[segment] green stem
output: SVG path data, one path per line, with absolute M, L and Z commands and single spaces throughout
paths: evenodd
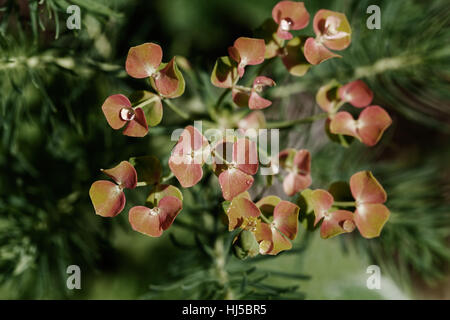
M 174 104 L 170 100 L 166 99 L 163 99 L 163 100 L 167 105 L 173 111 L 182 118 L 186 120 L 189 120 L 189 115 L 180 109 Z
M 226 97 L 231 91 L 231 89 L 227 88 L 229 89 L 224 90 L 222 94 L 219 97 L 215 105 L 216 110 L 218 108 L 219 108 L 223 101 Z
M 270 221 L 267 217 L 263 216 L 265 215 L 261 213 L 260 216 L 263 221 L 270 225 L 272 222 L 273 221 Z
M 294 120 L 286 121 L 268 122 L 265 128 L 272 129 L 279 128 L 277 129 L 289 128 L 302 124 L 306 124 L 315 122 L 317 120 L 323 119 L 328 117 L 328 113 L 320 113 L 313 116 Z
M 231 289 L 229 281 L 229 276 L 227 271 L 225 267 L 226 265 L 226 257 L 228 253 L 225 250 L 225 246 L 221 237 L 216 239 L 214 246 L 215 266 L 219 282 L 223 286 L 225 293 L 224 300 L 230 300 L 235 299 L 234 293 Z
M 356 205 L 354 201 L 342 202 L 336 201 L 332 204 L 335 206 L 344 207 L 355 207 Z
M 134 107 L 134 108 L 138 108 L 138 107 L 142 108 L 147 105 L 153 102 L 158 100 L 159 98 L 158 96 L 154 96 L 154 97 L 147 99 L 139 103 L 135 106 Z

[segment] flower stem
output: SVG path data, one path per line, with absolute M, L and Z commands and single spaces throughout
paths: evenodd
M 294 120 L 286 121 L 269 122 L 266 124 L 266 128 L 270 129 L 274 129 L 276 128 L 281 129 L 294 127 L 294 126 L 302 124 L 306 124 L 315 122 L 317 120 L 323 119 L 327 117 L 328 117 L 328 113 L 320 113 L 313 116 Z
M 267 217 L 266 218 L 262 212 L 260 215 L 260 216 L 263 221 L 270 225 L 272 222 L 273 221 L 270 221 Z
M 180 109 L 179 109 L 174 103 L 167 99 L 163 99 L 163 100 L 167 105 L 173 111 L 182 118 L 186 120 L 189 120 L 189 115 Z
M 356 205 L 354 201 L 342 202 L 336 201 L 333 203 L 335 206 L 344 207 L 355 207 Z
M 227 88 L 227 89 L 223 91 L 223 92 L 219 97 L 215 105 L 216 110 L 218 108 L 219 108 L 223 101 L 225 99 L 229 92 L 231 92 L 231 89 Z

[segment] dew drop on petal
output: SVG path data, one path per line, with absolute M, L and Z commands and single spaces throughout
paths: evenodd
M 291 26 L 293 23 L 291 19 L 289 18 L 285 18 L 281 20 L 280 25 L 281 29 L 284 31 L 289 31 L 291 27 Z
M 133 110 L 134 109 L 128 108 L 122 108 L 120 111 L 120 118 L 125 121 L 130 121 L 134 119 L 135 118 L 135 114 Z
M 155 208 L 150 209 L 150 214 L 153 216 L 159 215 L 160 211 L 160 208 L 159 207 L 155 207 Z
M 343 229 L 347 232 L 351 232 L 355 229 L 355 225 L 352 221 L 348 220 L 346 220 L 343 224 Z

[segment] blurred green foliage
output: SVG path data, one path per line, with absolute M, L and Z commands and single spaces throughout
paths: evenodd
M 282 81 L 270 92 L 281 118 L 290 117 L 283 106 L 299 104 L 301 99 L 312 101 L 317 88 L 332 78 L 344 82 L 356 77 L 363 78 L 375 92 L 375 102 L 387 108 L 394 118 L 394 125 L 377 148 L 367 149 L 353 143 L 348 150 L 331 143 L 317 145 L 326 134 L 307 125 L 295 130 L 306 139 L 304 146 L 313 149 L 313 187 L 323 187 L 335 180 L 347 180 L 356 170 L 371 169 L 387 189 L 392 217 L 380 239 L 368 241 L 359 237 L 345 236 L 325 241 L 304 232 L 291 251 L 276 258 L 259 257 L 242 262 L 225 252 L 231 236 L 211 218 L 219 216 L 219 193 L 213 176 L 206 177 L 201 185 L 184 191 L 185 208 L 172 229 L 158 240 L 131 231 L 126 214 L 131 204 L 144 202 L 147 190 L 127 194 L 127 208 L 114 220 L 95 217 L 88 195 L 90 184 L 101 176 L 99 169 L 110 167 L 129 157 L 153 154 L 160 157 L 168 174 L 167 159 L 172 145 L 168 143 L 171 129 L 187 124 L 166 108 L 163 123 L 143 139 L 128 138 L 108 128 L 99 107 L 109 94 L 143 89 L 143 82 L 127 78 L 123 68 L 128 47 L 150 41 L 161 43 L 165 61 L 174 54 L 187 57 L 194 71 L 186 72 L 187 92 L 179 104 L 202 117 L 204 104 L 214 103 L 218 91 L 209 84 L 209 74 L 216 58 L 225 54 L 228 46 L 239 36 L 251 36 L 254 29 L 270 16 L 275 1 L 250 0 L 246 1 L 163 0 L 159 1 L 35 0 L 3 0 L 0 6 L 0 298 L 221 298 L 230 296 L 248 298 L 351 298 L 400 298 L 394 291 L 369 292 L 365 286 L 365 268 L 372 263 L 379 264 L 387 275 L 412 296 L 418 296 L 412 285 L 414 278 L 437 281 L 448 273 L 450 194 L 449 140 L 450 114 L 448 84 L 450 7 L 446 1 L 306 1 L 306 6 L 312 15 L 319 7 L 346 12 L 353 29 L 353 43 L 341 59 L 331 60 L 313 69 L 303 78 L 288 77 L 278 60 L 268 72 Z M 65 286 L 66 267 L 71 264 L 81 265 L 82 291 L 68 291 Z M 78 4 L 82 12 L 82 29 L 73 31 L 65 29 L 66 9 L 69 3 Z M 382 30 L 372 30 L 365 28 L 366 9 L 369 4 L 378 4 L 382 10 Z M 227 264 L 217 264 L 225 257 Z M 199 242 L 206 247 L 199 251 Z

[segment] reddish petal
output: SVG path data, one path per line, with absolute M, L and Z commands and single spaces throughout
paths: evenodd
M 272 87 L 273 86 L 276 84 L 275 81 L 270 78 L 263 76 L 259 76 L 257 77 L 256 77 L 253 83 L 253 88 L 268 86 Z
M 137 184 L 137 174 L 135 168 L 127 161 L 123 161 L 113 168 L 109 169 L 102 169 L 102 173 L 103 172 L 110 177 L 120 186 L 124 188 L 134 189 Z
M 314 225 L 318 225 L 317 224 L 326 214 L 333 204 L 334 202 L 333 196 L 328 192 L 324 190 L 320 189 L 319 189 L 312 191 L 309 197 L 312 206 L 314 210 L 315 216 L 315 220 Z
M 338 134 L 347 135 L 355 137 L 359 139 L 359 137 L 357 133 L 357 127 L 356 122 L 351 114 L 345 111 L 342 111 L 335 114 L 330 123 L 330 132 L 334 134 Z
M 182 187 L 186 188 L 191 187 L 197 184 L 201 180 L 203 173 L 202 164 L 197 163 L 190 155 L 186 155 L 172 154 L 169 160 L 169 167 L 172 172 L 180 183 Z
M 182 133 L 178 142 L 178 143 L 182 145 L 183 154 L 189 154 L 193 151 L 197 151 L 203 149 L 209 148 L 209 142 L 202 134 L 198 129 L 193 126 L 187 126 Z
M 258 154 L 257 147 L 255 142 L 245 138 L 239 138 L 233 145 L 233 163 L 237 164 L 237 168 L 247 174 L 252 175 L 256 174 L 258 167 Z
M 298 174 L 294 172 L 290 172 L 285 178 L 283 182 L 283 189 L 286 194 L 286 195 L 291 196 L 295 195 L 296 193 L 301 191 L 307 188 L 311 185 L 312 181 L 311 176 L 308 174 L 304 175 Z
M 156 44 L 152 43 L 146 43 L 138 46 L 131 47 L 128 53 L 126 64 L 126 70 L 129 75 L 135 78 L 145 78 L 150 76 L 157 71 L 162 59 L 162 50 L 160 46 Z
M 351 192 L 356 201 L 360 204 L 365 203 L 375 204 L 376 203 L 384 203 L 387 199 L 387 195 L 385 191 L 381 185 L 376 179 L 370 171 L 362 171 L 352 175 L 350 179 L 350 186 Z
M 161 226 L 160 219 L 157 208 L 151 209 L 144 206 L 136 206 L 131 208 L 129 212 L 129 221 L 134 231 L 136 231 L 152 237 L 158 237 L 162 235 L 163 230 Z
M 294 240 L 297 234 L 298 228 L 298 220 L 299 210 L 300 210 L 298 206 L 290 202 L 286 201 L 280 201 L 276 206 L 274 210 L 273 217 L 273 222 L 275 227 L 291 240 Z
M 291 249 L 292 245 L 290 241 L 283 236 L 273 225 L 269 225 L 265 223 L 259 223 L 256 228 L 255 235 L 256 240 L 260 243 L 260 253 L 263 254 L 275 255 L 282 251 Z
M 102 106 L 102 110 L 104 114 L 109 125 L 115 130 L 119 129 L 123 127 L 127 121 L 121 118 L 121 113 L 122 109 L 127 109 L 131 111 L 131 103 L 127 97 L 121 94 L 115 94 L 107 98 Z
M 322 223 L 320 230 L 321 237 L 324 239 L 330 238 L 340 234 L 353 231 L 354 227 L 353 221 L 354 215 L 352 212 L 345 210 L 339 210 L 326 214 Z
M 240 37 L 234 43 L 234 45 L 229 51 L 230 56 L 237 62 L 239 63 L 238 68 L 238 72 L 241 78 L 242 76 L 246 65 L 256 65 L 261 63 L 264 61 L 265 51 L 265 44 L 263 39 L 256 39 L 252 38 Z
M 373 98 L 373 93 L 364 82 L 360 80 L 356 80 L 349 83 L 339 88 L 338 92 L 340 99 L 349 103 L 356 107 L 363 107 L 367 106 L 372 102 Z
M 180 96 L 184 93 L 185 87 L 185 82 L 181 72 L 179 70 L 174 58 L 172 58 L 168 64 L 164 68 L 160 70 L 158 74 L 151 78 L 151 83 L 155 90 L 157 90 L 163 97 L 170 98 L 175 98 Z
M 256 219 L 252 219 L 260 216 L 260 211 L 254 203 L 249 199 L 243 196 L 236 196 L 232 201 L 226 213 L 228 217 L 229 223 L 229 231 L 230 231 L 242 226 L 253 228 L 257 226 L 251 226 L 256 223 Z
M 338 57 L 340 58 L 341 56 L 332 52 L 326 48 L 323 44 L 311 37 L 306 40 L 304 48 L 304 54 L 306 59 L 310 64 L 315 65 L 320 64 L 320 63 L 332 58 Z
M 329 48 L 333 50 L 342 50 L 348 47 L 351 41 L 351 28 L 345 15 L 341 13 L 322 9 L 317 12 L 314 18 L 313 24 L 314 30 L 316 34 L 321 40 L 324 45 Z
M 134 108 L 135 115 L 134 119 L 130 121 L 126 127 L 123 132 L 124 135 L 134 137 L 144 137 L 148 132 L 148 126 L 145 114 L 142 108 L 136 108 L 135 110 Z
M 234 103 L 240 107 L 245 107 L 249 105 L 250 93 L 247 91 L 242 91 L 238 89 L 233 89 L 232 92 L 232 99 Z
M 384 225 L 387 221 L 389 217 L 390 213 L 387 207 L 382 204 L 364 204 L 357 206 L 356 212 L 355 210 L 354 219 L 355 223 L 362 236 L 366 238 L 373 238 L 379 236 Z
M 391 124 L 392 120 L 387 112 L 382 108 L 378 106 L 369 106 L 363 110 L 359 116 L 358 121 L 358 132 L 362 142 L 368 146 L 372 146 L 376 144 L 381 138 L 384 132 Z
M 219 175 L 219 182 L 222 190 L 223 196 L 225 200 L 232 200 L 236 196 L 243 192 L 248 190 L 252 185 L 254 181 L 253 177 L 245 173 L 240 170 L 235 168 L 230 169 L 226 170 Z
M 272 16 L 276 23 L 279 24 L 283 31 L 294 30 L 299 30 L 304 28 L 308 25 L 309 21 L 309 14 L 305 7 L 303 2 L 287 1 L 281 1 L 275 5 L 272 11 Z M 281 21 L 285 20 L 285 22 Z
M 119 214 L 123 210 L 126 201 L 125 196 L 122 190 L 115 184 L 109 181 L 101 180 L 93 183 L 89 191 L 90 198 L 95 210 L 96 214 L 105 217 L 113 217 Z
M 250 93 L 250 97 L 248 103 L 249 108 L 253 110 L 263 109 L 269 107 L 272 103 L 271 101 L 261 97 L 255 92 Z
M 160 212 L 159 215 L 161 227 L 163 230 L 167 230 L 172 224 L 174 220 L 182 208 L 182 202 L 179 198 L 172 196 L 165 196 L 159 201 L 158 206 Z
M 311 156 L 309 151 L 305 149 L 300 149 L 296 154 L 293 161 L 294 168 L 296 168 L 297 169 L 297 173 L 306 175 L 310 173 L 311 169 Z

